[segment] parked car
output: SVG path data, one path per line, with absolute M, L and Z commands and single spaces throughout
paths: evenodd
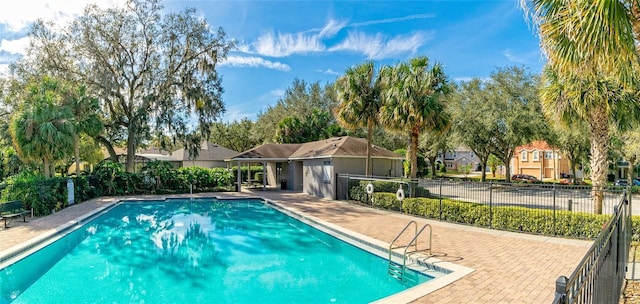
M 619 179 L 615 181 L 614 185 L 619 186 L 627 186 L 628 184 L 628 183 L 627 179 Z
M 632 184 L 633 182 L 633 186 L 640 186 L 640 180 L 637 179 L 633 179 Z
M 525 174 L 516 174 L 512 176 L 511 180 L 514 181 L 530 183 L 536 183 L 541 181 L 534 176 Z
M 585 185 L 585 183 L 583 180 L 577 179 L 578 180 L 571 178 L 567 178 L 560 180 L 559 184 L 570 185 Z

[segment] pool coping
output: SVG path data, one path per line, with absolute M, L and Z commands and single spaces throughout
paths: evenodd
M 17 259 L 30 254 L 35 251 L 64 236 L 74 231 L 86 222 L 102 214 L 115 207 L 122 200 L 118 200 L 106 204 L 65 223 L 53 228 L 46 232 L 40 234 L 24 242 L 8 248 L 0 252 L 0 269 L 3 269 L 15 263 Z
M 407 261 L 413 262 L 408 267 L 415 271 L 421 272 L 434 278 L 426 282 L 378 300 L 371 302 L 376 304 L 391 303 L 409 303 L 429 294 L 454 282 L 475 271 L 472 268 L 441 260 L 429 255 L 419 253 L 407 257 Z M 295 210 L 275 201 L 265 198 L 260 198 L 264 201 L 276 207 L 276 209 L 308 224 L 317 229 L 329 234 L 355 246 L 385 259 L 388 259 L 388 243 L 373 238 L 308 215 L 301 214 Z M 392 258 L 396 263 L 402 263 L 402 254 L 398 251 L 393 251 Z
M 450 284 L 473 272 L 474 269 L 453 263 L 440 260 L 432 256 L 417 253 L 407 257 L 409 263 L 407 267 L 415 271 L 421 272 L 434 278 L 426 282 L 378 300 L 371 303 L 406 303 L 414 301 L 426 295 Z M 13 246 L 0 252 L 0 270 L 10 266 L 25 257 L 72 232 L 79 228 L 85 223 L 107 212 L 123 202 L 135 202 L 183 200 L 190 198 L 167 196 L 158 198 L 124 198 L 115 200 L 41 234 L 22 243 Z M 283 204 L 267 198 L 258 196 L 232 197 L 213 196 L 200 196 L 194 199 L 200 200 L 205 199 L 230 200 L 248 200 L 252 199 L 261 200 L 278 210 L 282 212 L 352 245 L 388 260 L 388 249 L 389 244 L 376 239 L 325 221 L 313 216 L 303 214 L 296 210 L 289 208 Z M 402 254 L 398 251 L 392 251 L 392 261 L 402 264 Z

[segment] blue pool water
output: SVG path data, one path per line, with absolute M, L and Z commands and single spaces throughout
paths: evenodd
M 137 202 L 123 203 L 62 238 L 0 271 L 0 303 L 267 303 L 366 303 L 385 297 L 413 286 L 395 280 L 387 274 L 387 261 L 328 235 L 278 211 L 259 200 L 202 200 L 184 201 L 172 200 L 168 202 Z M 419 273 L 417 284 L 432 278 Z

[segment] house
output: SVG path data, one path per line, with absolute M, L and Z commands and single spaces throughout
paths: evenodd
M 437 159 L 442 160 L 448 170 L 458 170 L 462 166 L 467 165 L 471 165 L 471 171 L 478 171 L 482 170 L 479 158 L 475 154 L 471 149 L 464 147 L 460 146 L 453 150 L 445 152 L 443 161 L 441 156 Z
M 229 159 L 229 161 L 238 162 L 238 169 L 244 164 L 258 163 L 262 164 L 265 172 L 263 176 L 265 185 L 278 186 L 283 189 L 302 191 L 307 194 L 330 199 L 336 198 L 336 174 L 365 175 L 366 151 L 367 143 L 366 139 L 344 136 L 300 144 L 264 144 L 239 154 Z M 372 176 L 380 176 L 401 177 L 403 168 L 402 164 L 403 156 L 378 146 L 371 146 Z
M 559 179 L 567 175 L 571 174 L 571 169 L 569 160 L 561 155 L 559 150 L 552 147 L 545 141 L 534 141 L 529 144 L 517 147 L 511 162 L 511 174 L 526 174 L 534 176 L 540 179 Z M 578 177 L 582 177 L 582 172 L 578 172 Z
M 189 153 L 183 148 L 182 148 L 170 153 L 169 156 L 178 162 L 180 167 L 198 166 L 199 167 L 210 168 L 219 167 L 226 168 L 227 164 L 226 160 L 238 154 L 238 152 L 210 142 L 202 142 L 198 155 L 195 159 L 191 159 Z
M 147 162 L 155 160 L 169 162 L 174 168 L 194 166 L 209 168 L 219 167 L 226 168 L 228 163 L 225 160 L 239 153 L 238 152 L 210 142 L 202 142 L 198 155 L 195 159 L 191 159 L 188 153 L 184 148 L 171 152 L 164 151 L 157 148 L 150 148 L 137 152 L 135 156 L 136 170 Z M 117 147 L 114 147 L 119 162 L 124 164 L 126 161 L 126 149 Z M 106 149 L 102 149 L 106 160 L 110 157 Z

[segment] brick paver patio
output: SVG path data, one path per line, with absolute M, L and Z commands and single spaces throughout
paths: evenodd
M 216 193 L 211 195 L 231 197 L 248 196 L 261 196 L 279 203 L 306 215 L 311 216 L 387 243 L 411 220 L 416 220 L 421 225 L 427 222 L 433 226 L 433 254 L 439 259 L 475 269 L 475 271 L 459 280 L 415 301 L 415 303 L 550 303 L 553 298 L 555 279 L 561 275 L 569 275 L 579 262 L 590 246 L 591 242 L 514 233 L 452 224 L 373 209 L 344 202 L 324 200 L 299 193 L 272 191 L 247 193 Z M 25 242 L 34 237 L 53 231 L 58 227 L 94 210 L 108 205 L 121 198 L 107 198 L 95 199 L 69 207 L 55 214 L 43 218 L 31 219 L 26 223 L 13 221 L 8 229 L 0 228 L 0 254 L 11 247 Z M 140 197 L 159 198 L 159 196 L 135 196 Z

